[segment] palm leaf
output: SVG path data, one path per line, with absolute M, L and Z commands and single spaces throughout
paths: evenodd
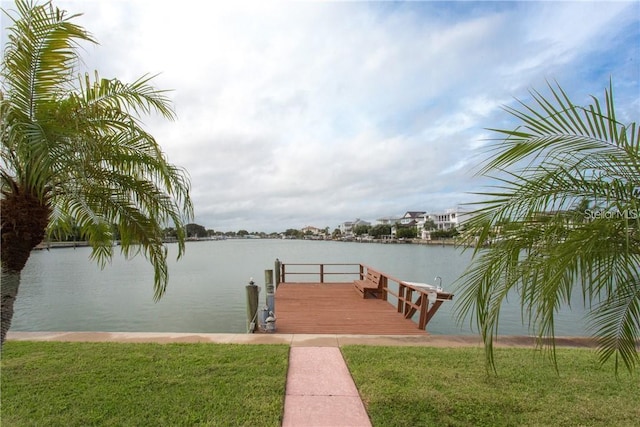
M 474 263 L 458 282 L 461 296 L 457 308 L 459 322 L 469 319 L 479 330 L 484 340 L 488 365 L 494 369 L 493 340 L 498 336 L 500 307 L 507 296 L 516 293 L 520 299 L 524 321 L 528 322 L 555 362 L 555 315 L 563 305 L 576 303 L 572 299 L 573 289 L 579 289 L 584 303 L 590 306 L 599 301 L 591 316 L 594 335 L 600 338 L 602 361 L 616 355 L 630 371 L 637 363 L 638 311 L 638 258 L 640 254 L 640 221 L 638 217 L 640 177 L 637 127 L 635 123 L 624 126 L 616 121 L 612 84 L 605 92 L 604 110 L 596 97 L 588 107 L 575 106 L 560 86 L 549 86 L 551 98 L 532 90 L 532 105 L 519 102 L 519 108 L 505 107 L 506 111 L 522 123 L 515 130 L 493 129 L 501 136 L 488 150 L 489 156 L 479 172 L 496 180 L 493 190 L 479 193 L 485 199 L 476 204 L 475 216 L 465 224 L 465 243 L 494 241 L 488 249 L 474 248 Z M 597 207 L 601 217 L 588 216 L 586 206 Z M 629 218 L 620 212 L 637 213 Z M 584 207 L 582 212 L 574 210 L 580 206 Z
M 121 250 L 129 257 L 141 252 L 154 266 L 154 286 L 156 299 L 161 297 L 166 288 L 168 277 L 165 248 L 162 242 L 162 226 L 172 223 L 179 232 L 179 257 L 184 251 L 184 221 L 193 216 L 188 175 L 184 170 L 169 163 L 156 139 L 145 130 L 140 116 L 159 113 L 163 118 L 174 119 L 175 115 L 166 91 L 157 89 L 152 85 L 153 75 L 144 75 L 132 83 L 124 83 L 117 79 L 101 79 L 96 71 L 92 80 L 88 74 L 78 74 L 75 67 L 81 62 L 78 53 L 81 42 L 96 43 L 91 34 L 73 22 L 77 17 L 54 8 L 50 3 L 35 5 L 23 0 L 16 0 L 16 15 L 6 13 L 11 20 L 2 68 L 3 88 L 0 110 L 2 114 L 2 192 L 21 191 L 36 195 L 51 209 L 50 233 L 63 233 L 78 229 L 93 247 L 92 257 L 103 266 L 113 255 L 114 226 L 122 239 Z

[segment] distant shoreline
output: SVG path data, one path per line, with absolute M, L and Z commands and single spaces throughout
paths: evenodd
M 453 239 L 439 240 L 407 239 L 361 239 L 357 238 L 341 239 L 304 239 L 286 239 L 289 240 L 299 240 L 320 241 L 335 242 L 358 243 L 395 244 L 412 244 L 432 246 L 455 246 L 459 244 Z M 35 247 L 34 250 L 44 250 L 64 248 L 90 247 L 89 241 L 50 241 L 48 242 L 42 242 Z M 251 237 L 253 238 L 235 237 L 215 238 L 208 237 L 204 238 L 188 238 L 185 242 L 197 242 L 227 240 L 280 240 L 280 238 L 272 238 L 268 237 L 262 238 Z M 165 244 L 178 242 L 176 240 L 165 240 Z M 119 245 L 119 242 L 114 242 L 114 246 Z
M 455 246 L 459 244 L 453 239 L 439 240 L 410 239 L 401 240 L 399 239 L 383 239 L 385 240 L 377 239 L 359 239 L 354 239 L 350 240 L 346 240 L 347 242 L 362 243 L 368 243 L 391 244 L 413 244 L 435 246 Z M 335 241 L 341 241 L 340 239 Z
M 73 241 L 69 242 L 42 242 L 35 247 L 34 250 L 44 250 L 62 248 L 69 248 L 86 247 L 90 246 L 88 241 Z

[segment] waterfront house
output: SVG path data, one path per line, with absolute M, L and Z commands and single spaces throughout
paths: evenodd
M 443 212 L 433 213 L 424 213 L 417 224 L 418 229 L 418 233 L 423 238 L 421 239 L 430 240 L 430 232 L 435 230 L 444 231 L 454 229 L 460 227 L 464 221 L 469 218 L 469 213 L 462 210 L 458 207 L 447 209 Z M 433 222 L 433 230 L 428 230 L 424 228 L 424 224 L 428 222 Z
M 424 216 L 426 212 L 422 211 L 407 211 L 400 219 L 399 223 L 404 226 L 413 225 L 414 225 Z
M 325 230 L 324 229 L 320 229 L 312 226 L 307 226 L 303 228 L 302 227 L 301 232 L 306 235 L 311 235 L 316 236 L 325 234 Z
M 339 227 L 341 233 L 343 237 L 348 237 L 353 236 L 353 232 L 356 227 L 360 225 L 365 225 L 370 227 L 371 223 L 358 218 L 354 221 L 343 222 Z
M 416 228 L 419 221 L 426 212 L 420 211 L 408 211 L 392 225 L 391 232 L 392 236 L 396 236 L 399 228 Z M 421 229 L 418 229 L 418 235 L 420 234 L 419 231 Z
M 401 219 L 395 216 L 386 216 L 388 217 L 384 217 L 376 219 L 376 225 L 393 225 Z

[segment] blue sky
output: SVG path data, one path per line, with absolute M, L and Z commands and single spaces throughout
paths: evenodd
M 492 135 L 485 128 L 511 126 L 510 118 L 499 107 L 528 97 L 528 89 L 546 90 L 546 81 L 558 81 L 576 102 L 588 102 L 590 94 L 601 96 L 612 77 L 622 121 L 637 121 L 640 108 L 640 2 L 286 2 L 57 1 L 53 4 L 74 13 L 84 13 L 77 21 L 94 34 L 100 46 L 85 46 L 83 70 L 99 69 L 101 76 L 131 81 L 146 73 L 159 73 L 155 85 L 169 90 L 179 119 L 168 123 L 153 117 L 144 121 L 163 147 L 170 161 L 187 169 L 191 177 L 197 223 L 216 230 L 281 231 L 308 225 L 334 228 L 341 222 L 358 218 L 370 220 L 414 210 L 439 211 L 472 200 L 471 192 L 481 190 L 488 182 L 473 175 L 483 157 L 483 141 Z

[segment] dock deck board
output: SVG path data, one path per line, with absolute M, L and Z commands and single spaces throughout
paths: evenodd
M 398 313 L 395 307 L 382 299 L 364 299 L 355 291 L 353 283 L 281 283 L 278 287 L 275 294 L 275 310 L 277 318 L 277 333 L 309 334 L 352 334 L 375 335 L 428 335 L 426 331 L 418 329 L 417 324 Z

